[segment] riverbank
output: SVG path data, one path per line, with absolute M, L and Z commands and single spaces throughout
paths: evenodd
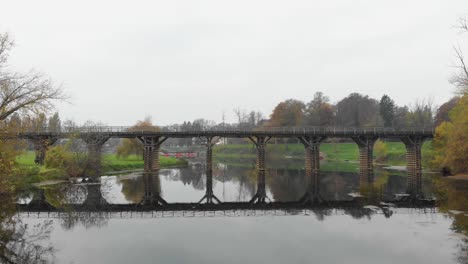
M 39 182 L 47 180 L 56 180 L 64 177 L 64 173 L 62 170 L 54 168 L 47 168 L 34 163 L 35 155 L 34 151 L 28 151 L 17 157 L 17 161 L 21 170 L 31 178 L 30 182 Z M 126 157 L 118 157 L 114 154 L 103 154 L 102 159 L 102 170 L 103 174 L 115 174 L 119 172 L 126 171 L 140 170 L 144 168 L 144 162 L 141 156 L 133 155 Z M 168 157 L 160 156 L 160 164 L 161 168 L 166 168 L 186 166 L 189 163 L 185 160 L 179 159 L 172 157 Z
M 447 179 L 456 180 L 463 180 L 468 181 L 468 174 L 459 174 L 455 175 L 447 177 Z
M 356 144 L 351 142 L 346 142 L 344 143 L 324 143 L 320 145 L 320 149 L 323 159 L 330 161 L 359 162 L 359 151 Z M 214 149 L 214 158 L 224 160 L 244 158 L 256 159 L 256 151 L 252 144 L 229 144 L 227 145 L 217 145 Z M 383 155 L 374 150 L 374 158 L 380 155 L 378 163 L 388 165 L 406 165 L 406 150 L 404 144 L 400 142 L 385 142 L 386 153 Z M 305 152 L 303 144 L 269 144 L 267 147 L 267 155 L 271 157 L 303 160 Z M 426 142 L 422 147 L 423 164 L 427 166 L 432 151 L 430 142 Z

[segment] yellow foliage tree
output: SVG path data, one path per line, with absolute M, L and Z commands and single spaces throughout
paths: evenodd
M 388 151 L 387 146 L 381 139 L 377 140 L 374 146 L 374 151 L 376 156 L 375 160 L 378 162 L 381 162 L 386 160 L 388 155 Z
M 120 157 L 127 157 L 132 154 L 134 154 L 142 156 L 143 152 L 143 148 L 140 142 L 139 143 L 137 139 L 123 139 L 120 145 L 118 146 L 117 151 L 117 156 Z M 153 131 L 158 130 L 157 127 L 154 127 L 151 120 L 151 117 L 146 117 L 143 121 L 139 121 L 132 127 L 127 130 L 130 131 Z
M 450 116 L 452 123 L 453 127 L 449 131 L 447 139 L 447 144 L 446 148 L 447 152 L 446 159 L 446 163 L 452 168 L 453 172 L 457 173 L 461 173 L 468 172 L 468 94 L 463 96 L 455 108 L 451 111 Z
M 468 95 L 464 95 L 450 113 L 450 122 L 444 122 L 437 127 L 435 137 L 433 142 L 434 156 L 432 162 L 433 166 L 440 168 L 445 167 L 449 167 L 453 173 L 463 173 L 468 172 L 468 99 Z

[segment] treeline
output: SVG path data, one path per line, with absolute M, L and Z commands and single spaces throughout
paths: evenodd
M 379 126 L 392 127 L 399 127 L 418 126 L 425 127 L 434 125 L 434 107 L 431 101 L 418 101 L 410 106 L 399 106 L 386 94 L 379 100 L 357 93 L 352 93 L 334 104 L 330 102 L 330 98 L 321 92 L 317 92 L 311 101 L 306 103 L 302 101 L 294 99 L 290 99 L 279 103 L 270 115 L 270 119 L 263 124 L 266 126 L 328 126 L 353 127 Z
M 254 129 L 260 127 L 292 127 L 317 126 L 362 127 L 391 127 L 395 128 L 408 127 L 430 127 L 448 120 L 448 112 L 459 98 L 454 98 L 437 109 L 430 100 L 422 100 L 410 105 L 399 106 L 388 95 L 384 95 L 378 100 L 359 93 L 352 93 L 336 103 L 332 103 L 329 98 L 321 92 L 316 92 L 310 102 L 306 102 L 296 99 L 290 99 L 280 102 L 269 115 L 269 118 L 257 111 L 248 111 L 237 108 L 233 110 L 237 122 L 232 124 L 220 123 L 203 119 L 197 119 L 191 122 L 186 121 L 181 124 L 176 124 L 171 126 L 184 130 L 190 130 L 220 128 Z

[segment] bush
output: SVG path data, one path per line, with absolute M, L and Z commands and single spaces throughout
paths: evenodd
M 381 140 L 377 140 L 374 146 L 374 150 L 376 158 L 374 159 L 378 162 L 386 161 L 388 157 L 388 151 L 386 143 Z
M 47 168 L 65 168 L 65 164 L 68 157 L 66 156 L 69 156 L 63 146 L 55 146 L 55 147 L 51 147 L 47 152 L 44 164 Z

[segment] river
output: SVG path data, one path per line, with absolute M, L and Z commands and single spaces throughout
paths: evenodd
M 406 180 L 404 173 L 377 169 L 374 183 L 380 200 L 356 197 L 356 193 L 362 193 L 357 165 L 348 165 L 348 172 L 328 170 L 321 172 L 319 187 L 321 206 L 306 205 L 292 208 L 269 208 L 268 205 L 248 208 L 229 207 L 218 209 L 197 210 L 196 204 L 205 194 L 207 178 L 202 165 L 193 164 L 186 168 L 164 169 L 148 183 L 143 174 L 138 172 L 122 175 L 101 177 L 99 184 L 63 184 L 50 186 L 24 193 L 17 199 L 21 203 L 38 203 L 37 209 L 49 206 L 66 209 L 59 212 L 43 210 L 39 213 L 32 210 L 20 210 L 16 214 L 18 221 L 31 227 L 46 227 L 48 233 L 37 243 L 48 251 L 48 258 L 59 263 L 336 263 L 467 263 L 467 235 L 468 210 L 462 202 L 454 203 L 452 196 L 467 196 L 467 183 L 447 185 L 443 180 L 443 188 L 432 183 L 435 175 L 425 174 L 423 184 L 424 198 L 441 200 L 434 206 L 398 205 L 381 201 L 391 199 L 406 191 Z M 213 173 L 213 193 L 220 201 L 235 204 L 249 201 L 256 193 L 257 181 L 253 162 L 240 165 L 216 163 Z M 274 169 L 267 169 L 265 187 L 267 204 L 297 201 L 308 191 L 303 169 L 285 164 L 275 164 Z M 154 210 L 138 210 L 138 205 L 148 192 L 148 185 L 167 203 L 192 204 L 182 210 L 165 210 L 163 205 Z M 76 212 L 65 204 L 87 204 L 90 209 Z M 94 210 L 97 203 L 102 209 L 117 204 L 131 210 Z M 440 195 L 445 195 L 444 200 L 440 199 Z M 342 201 L 347 206 L 339 206 Z

